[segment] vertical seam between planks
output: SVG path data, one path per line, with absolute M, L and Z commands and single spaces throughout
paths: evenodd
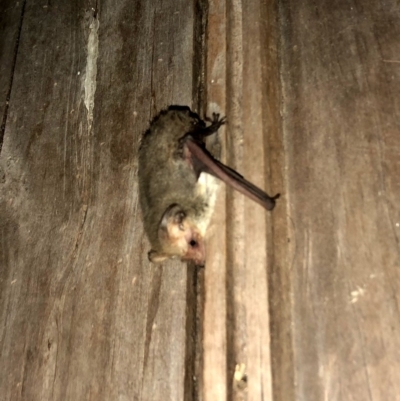
M 10 81 L 9 82 L 9 86 L 6 98 L 6 102 L 4 112 L 0 129 L 0 154 L 2 149 L 4 139 L 4 135 L 7 121 L 9 105 L 11 94 L 13 84 L 14 74 L 15 71 L 18 52 L 23 22 L 25 10 L 26 0 L 24 0 L 21 11 L 20 21 L 15 45 L 11 73 Z

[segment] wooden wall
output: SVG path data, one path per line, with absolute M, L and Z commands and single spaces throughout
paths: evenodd
M 336 1 L 248 0 L 148 1 L 74 0 L 68 1 L 5 0 L 0 3 L 0 142 L 0 400 L 106 400 L 168 400 L 379 401 L 396 400 L 400 391 L 399 235 L 400 157 L 400 13 L 396 1 Z M 271 194 L 281 191 L 281 198 L 272 214 L 230 190 L 221 189 L 208 241 L 207 267 L 202 271 L 174 260 L 157 267 L 147 261 L 148 242 L 143 233 L 137 193 L 137 150 L 140 137 L 155 113 L 170 104 L 188 105 L 200 113 L 221 112 L 229 121 L 211 146 L 218 148 L 224 161 Z
M 396 400 L 400 393 L 400 339 L 399 300 L 397 292 L 400 284 L 399 261 L 400 210 L 397 201 L 400 195 L 399 176 L 400 124 L 399 115 L 400 65 L 399 55 L 400 14 L 397 2 L 387 1 L 347 2 L 307 1 L 300 4 L 284 1 L 279 4 L 281 56 L 282 108 L 282 124 L 285 148 L 287 201 L 292 252 L 289 277 L 292 329 L 293 363 L 296 399 L 319 400 Z

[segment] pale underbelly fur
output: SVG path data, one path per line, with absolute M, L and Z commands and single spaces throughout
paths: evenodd
M 203 172 L 199 176 L 196 187 L 196 191 L 198 195 L 203 196 L 208 206 L 206 209 L 204 214 L 198 223 L 197 226 L 200 231 L 201 235 L 204 236 L 209 225 L 212 214 L 214 210 L 215 204 L 216 199 L 219 186 L 219 180 L 215 177 L 209 174 Z

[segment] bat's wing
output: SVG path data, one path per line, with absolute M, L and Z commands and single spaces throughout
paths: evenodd
M 271 197 L 262 190 L 247 180 L 237 172 L 215 159 L 205 148 L 204 144 L 194 139 L 190 134 L 184 137 L 184 146 L 186 147 L 185 156 L 189 158 L 197 177 L 203 172 L 213 175 L 232 187 L 250 198 L 268 210 L 272 210 L 275 205 L 275 199 L 279 198 L 279 193 L 273 197 Z

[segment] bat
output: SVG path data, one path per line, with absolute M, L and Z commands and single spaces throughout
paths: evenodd
M 272 210 L 279 195 L 271 197 L 234 170 L 215 159 L 206 148 L 205 138 L 214 133 L 225 123 L 225 119 L 214 113 L 212 119 L 203 120 L 187 106 L 171 106 L 166 110 L 161 111 L 152 121 L 149 128 L 143 135 L 139 149 L 139 165 L 138 169 L 139 191 L 139 198 L 143 216 L 144 227 L 152 248 L 148 254 L 149 260 L 157 264 L 167 259 L 179 257 L 183 261 L 192 261 L 201 267 L 205 262 L 205 248 L 204 239 L 214 206 L 219 183 L 221 181 L 247 196 L 267 210 Z

